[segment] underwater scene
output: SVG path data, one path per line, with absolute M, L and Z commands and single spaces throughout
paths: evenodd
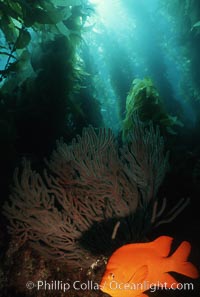
M 0 0 L 0 203 L 0 296 L 5 297 L 141 297 L 200 296 L 200 88 L 200 0 Z

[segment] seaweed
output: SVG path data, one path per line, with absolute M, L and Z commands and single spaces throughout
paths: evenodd
M 52 149 L 56 139 L 62 137 L 70 141 L 76 134 L 81 133 L 82 127 L 91 124 L 95 126 L 101 125 L 100 106 L 91 93 L 87 96 L 84 84 L 89 82 L 89 76 L 84 68 L 84 64 L 79 61 L 78 49 L 83 41 L 82 34 L 87 16 L 87 12 L 79 0 L 64 1 L 60 0 L 54 1 L 48 1 L 0 0 L 1 17 L 0 22 L 0 52 L 4 59 L 0 71 L 1 86 L 0 84 L 1 114 L 0 137 L 3 143 L 1 147 L 1 171 L 10 175 L 14 166 L 22 156 L 27 155 L 39 163 Z M 67 23 L 75 21 L 78 16 L 82 18 L 81 25 L 76 27 L 67 27 Z M 9 164 L 5 165 L 4 158 L 5 151 L 9 152 Z M 3 181 L 2 189 L 8 183 Z M 90 112 L 88 106 L 92 108 Z
M 164 103 L 160 96 L 151 79 L 152 78 L 145 78 L 143 79 L 134 79 L 132 83 L 131 88 L 126 99 L 126 115 L 124 120 L 122 129 L 123 135 L 123 140 L 125 140 L 127 135 L 133 128 L 134 124 L 132 119 L 134 114 L 137 113 L 141 121 L 147 124 L 151 121 L 156 125 L 160 126 L 161 131 L 166 131 L 171 134 L 175 134 L 176 133 L 172 126 L 177 125 L 184 125 L 179 121 L 177 117 L 169 115 L 165 109 Z

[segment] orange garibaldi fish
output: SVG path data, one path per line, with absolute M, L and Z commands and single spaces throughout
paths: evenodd
M 162 236 L 151 242 L 147 243 L 140 243 L 128 244 L 121 247 L 114 252 L 107 263 L 106 270 L 100 284 L 100 289 L 104 292 L 114 297 L 132 297 L 136 296 L 143 297 L 148 297 L 143 292 L 149 289 L 151 290 L 152 286 L 166 288 L 176 288 L 177 282 L 168 272 L 176 272 L 195 279 L 199 277 L 198 271 L 194 265 L 186 260 L 190 253 L 191 247 L 190 243 L 186 241 L 182 242 L 175 252 L 170 256 L 168 257 L 170 251 L 173 238 L 166 236 Z

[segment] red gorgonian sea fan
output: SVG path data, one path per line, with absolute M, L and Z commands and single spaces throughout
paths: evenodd
M 9 201 L 4 206 L 4 213 L 9 221 L 9 230 L 18 247 L 22 246 L 26 241 L 35 249 L 48 258 L 65 261 L 76 266 L 89 265 L 94 261 L 93 255 L 79 244 L 79 237 L 95 223 L 114 218 L 121 218 L 135 212 L 139 206 L 145 209 L 156 199 L 156 194 L 165 174 L 167 166 L 167 157 L 164 153 L 163 140 L 158 131 L 151 126 L 147 129 L 136 119 L 133 133 L 129 135 L 129 142 L 119 150 L 114 135 L 110 129 L 95 129 L 91 127 L 84 129 L 82 135 L 73 140 L 70 145 L 59 140 L 56 149 L 47 163 L 48 167 L 42 175 L 31 169 L 30 161 L 23 160 L 23 168 L 21 173 L 17 168 L 14 175 L 14 185 Z

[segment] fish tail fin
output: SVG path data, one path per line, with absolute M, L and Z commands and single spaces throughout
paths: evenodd
M 192 263 L 188 262 L 187 261 L 188 258 L 191 250 L 191 246 L 189 242 L 185 241 L 180 244 L 180 245 L 171 257 L 170 257 L 172 261 L 173 269 L 172 271 L 182 274 L 191 278 L 195 279 L 199 277 L 199 273 L 197 269 Z

